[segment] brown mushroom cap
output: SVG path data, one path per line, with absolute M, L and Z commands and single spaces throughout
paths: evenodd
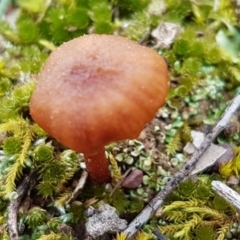
M 32 96 L 30 104 L 30 111 L 33 118 L 44 130 L 63 144 L 73 150 L 87 154 L 92 154 L 105 145 L 111 142 L 126 139 L 137 138 L 144 125 L 154 118 L 156 111 L 164 104 L 168 89 L 168 73 L 167 66 L 163 58 L 154 51 L 128 39 L 123 37 L 111 35 L 97 35 L 93 34 L 83 36 L 72 40 L 63 44 L 51 53 L 38 77 L 36 88 Z

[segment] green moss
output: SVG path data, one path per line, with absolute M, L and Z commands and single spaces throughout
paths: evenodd
M 137 12 L 133 14 L 133 19 L 129 24 L 129 25 L 126 30 L 126 35 L 130 38 L 136 41 L 139 41 L 144 38 L 144 36 L 149 34 L 150 30 L 151 23 L 151 19 L 149 15 L 145 12 Z
M 53 152 L 54 150 L 52 146 L 50 145 L 43 144 L 39 145 L 36 149 L 35 147 L 34 153 L 34 157 L 35 161 L 49 161 L 53 159 Z
M 197 75 L 199 72 L 200 68 L 202 65 L 201 60 L 197 58 L 188 58 L 183 62 L 182 67 L 180 70 L 181 74 L 185 75 L 188 74 L 192 76 Z
M 144 10 L 148 5 L 150 1 L 148 0 L 140 0 L 136 1 L 132 0 L 116 0 L 115 3 L 119 8 L 121 12 L 124 16 L 125 13 L 127 15 L 132 13 L 133 12 L 140 12 Z
M 36 160 L 36 167 L 39 172 L 41 180 L 37 187 L 39 192 L 43 197 L 47 197 L 52 196 L 57 193 L 59 194 L 64 183 L 71 179 L 76 172 L 77 172 L 79 168 L 78 163 L 78 159 L 76 155 L 73 151 L 69 151 L 63 152 L 57 159 L 52 156 L 53 152 L 53 148 L 49 145 L 48 146 L 44 145 L 41 145 L 36 148 L 34 156 Z
M 45 223 L 47 218 L 47 214 L 46 210 L 43 209 L 39 207 L 32 207 L 27 213 L 26 217 L 24 221 L 26 225 L 32 229 L 37 228 L 35 227 L 40 226 Z
M 70 8 L 67 14 L 67 21 L 70 27 L 74 28 L 85 29 L 89 24 L 90 19 L 88 14 L 88 10 L 85 8 L 72 8 L 71 10 Z
M 30 13 L 32 13 L 36 14 L 40 13 L 44 10 L 46 3 L 46 1 L 42 0 L 17 0 L 17 4 L 23 9 Z
M 0 77 L 0 98 L 6 95 L 9 91 L 11 87 L 11 82 L 8 78 L 4 77 Z
M 38 28 L 32 19 L 28 18 L 30 19 L 20 19 L 17 23 L 17 30 L 18 36 L 20 43 L 27 44 L 35 43 L 37 41 L 39 34 L 39 30 Z
M 0 99 L 0 113 L 1 111 L 0 117 L 0 121 L 6 121 L 10 119 L 16 118 L 16 117 L 24 115 L 25 111 L 29 110 L 28 109 L 30 97 L 33 91 L 33 89 L 35 84 L 33 81 L 21 86 L 14 89 L 9 96 L 5 96 L 4 98 Z
M 104 186 L 93 186 L 89 181 L 84 190 L 73 203 L 67 203 L 82 172 L 79 163 L 82 157 L 75 152 L 64 148 L 33 122 L 29 113 L 29 101 L 35 85 L 35 79 L 51 51 L 64 42 L 87 33 L 102 33 L 123 35 L 152 47 L 155 43 L 151 36 L 151 30 L 163 21 L 174 22 L 181 26 L 183 31 L 168 49 L 156 49 L 168 60 L 171 85 L 166 106 L 168 117 L 160 119 L 166 127 L 160 128 L 164 136 L 156 135 L 156 141 L 167 160 L 166 166 L 180 168 L 185 160 L 182 149 L 187 142 L 191 141 L 190 131 L 196 127 L 214 122 L 220 117 L 228 101 L 239 88 L 240 71 L 239 52 L 240 34 L 236 26 L 237 20 L 229 1 L 221 0 L 218 10 L 213 11 L 213 1 L 166 0 L 167 12 L 154 13 L 148 9 L 150 0 L 69 0 L 49 1 L 37 0 L 20 0 L 16 2 L 20 8 L 20 15 L 14 28 L 4 21 L 0 22 L 0 33 L 8 41 L 1 46 L 0 71 L 0 130 L 1 134 L 0 147 L 0 223 L 5 225 L 9 196 L 17 196 L 15 190 L 22 178 L 33 170 L 37 176 L 37 183 L 29 192 L 32 204 L 28 210 L 20 211 L 18 221 L 27 225 L 19 240 L 55 239 L 68 240 L 73 236 L 66 236 L 57 229 L 59 224 L 85 223 L 84 212 L 92 199 L 102 200 L 114 206 L 120 214 L 124 214 L 128 217 L 139 212 L 147 201 L 164 186 L 171 176 L 171 172 L 164 168 L 162 161 L 156 162 L 142 144 L 131 145 L 131 150 L 120 148 L 115 156 L 122 174 L 130 167 L 142 169 L 144 173 L 143 183 L 138 189 L 126 191 L 118 188 L 111 196 Z M 181 184 L 177 191 L 173 192 L 165 204 L 162 217 L 169 226 L 161 228 L 170 238 L 179 239 L 224 239 L 235 220 L 235 210 L 213 192 L 210 187 L 210 179 L 199 177 L 196 182 L 188 181 Z M 239 155 L 223 172 L 230 174 L 239 174 Z M 162 222 L 154 217 L 143 230 L 148 233 Z M 208 114 L 200 112 L 201 101 L 209 103 Z M 239 145 L 239 136 L 230 138 L 222 137 L 225 141 Z M 1 231 L 0 239 L 9 239 L 7 231 Z M 107 150 L 114 154 L 114 148 Z M 41 207 L 37 204 L 41 201 Z
M 190 51 L 190 41 L 185 39 L 179 39 L 175 41 L 173 46 L 173 50 L 176 55 L 182 55 L 180 56 L 188 55 Z
M 171 9 L 171 11 L 168 11 L 164 17 L 166 19 L 168 19 L 168 21 L 177 22 L 181 22 L 192 13 L 192 9 L 190 1 L 186 0 L 182 0 L 177 2 L 173 0 L 167 0 L 165 1 L 168 8 L 169 9 Z
M 21 151 L 22 142 L 19 138 L 13 137 L 8 137 L 10 138 L 6 138 L 3 143 L 3 149 L 6 155 L 7 155 L 11 156 L 16 154 Z
M 166 222 L 166 226 L 159 226 L 159 229 L 171 239 L 191 239 L 197 237 L 197 239 L 223 239 L 223 238 L 231 228 L 235 220 L 235 216 L 236 210 L 232 208 L 232 206 L 214 192 L 211 187 L 211 180 L 207 177 L 199 177 L 197 181 L 198 182 L 189 180 L 180 184 L 177 190 L 170 195 L 168 199 L 168 204 L 165 203 L 165 207 L 163 207 L 163 213 L 162 217 Z

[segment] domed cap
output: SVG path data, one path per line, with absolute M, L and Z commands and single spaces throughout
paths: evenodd
M 126 139 L 132 139 L 137 137 L 145 125 L 154 118 L 156 112 L 164 103 L 168 90 L 168 72 L 165 60 L 158 54 L 154 51 L 135 42 L 123 37 L 111 35 L 99 35 L 93 34 L 83 36 L 72 40 L 63 44 L 51 53 L 38 77 L 36 88 L 32 96 L 30 104 L 30 111 L 33 119 L 48 133 L 66 146 L 76 151 L 88 154 L 98 151 L 99 148 L 111 142 Z

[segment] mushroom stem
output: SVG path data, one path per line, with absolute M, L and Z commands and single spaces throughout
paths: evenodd
M 85 154 L 85 162 L 87 170 L 89 174 L 91 180 L 96 183 L 105 183 L 110 181 L 111 177 L 109 167 L 109 163 L 106 157 L 104 148 L 103 148 L 95 154 L 93 155 Z

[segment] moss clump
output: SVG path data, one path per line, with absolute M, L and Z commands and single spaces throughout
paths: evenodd
M 164 205 L 161 217 L 164 222 L 164 225 L 162 221 L 159 229 L 171 239 L 210 239 L 224 239 L 224 238 L 237 220 L 236 215 L 236 210 L 229 204 L 215 193 L 211 188 L 211 179 L 208 177 L 204 176 L 198 178 L 197 183 L 190 180 L 182 183 L 181 183 L 177 190 L 170 195 L 167 201 Z
M 160 9 L 160 0 L 113 0 L 60 0 L 56 1 L 34 0 L 18 0 L 17 5 L 21 11 L 14 28 L 3 19 L 0 23 L 0 34 L 6 39 L 1 43 L 0 72 L 0 221 L 1 226 L 6 223 L 9 201 L 17 197 L 16 189 L 24 177 L 34 172 L 37 180 L 29 191 L 30 206 L 25 208 L 25 203 L 19 208 L 18 226 L 24 223 L 26 227 L 20 235 L 20 240 L 45 240 L 49 239 L 70 240 L 73 236 L 64 234 L 58 227 L 65 224 L 69 227 L 85 225 L 86 217 L 84 213 L 89 205 L 94 205 L 98 200 L 103 200 L 116 208 L 119 213 L 130 218 L 136 215 L 153 195 L 163 187 L 171 176 L 170 166 L 176 170 L 181 167 L 185 159 L 183 148 L 186 142 L 191 141 L 190 129 L 199 128 L 204 124 L 211 124 L 217 120 L 226 107 L 226 103 L 239 89 L 240 70 L 239 57 L 240 35 L 234 10 L 229 1 L 221 0 L 217 9 L 213 9 L 214 1 L 165 0 L 165 5 Z M 151 36 L 151 30 L 159 25 L 163 20 L 178 24 L 183 30 L 168 49 L 156 49 L 168 60 L 171 85 L 164 113 L 159 115 L 157 120 L 162 122 L 159 126 L 155 126 L 159 134 L 154 135 L 154 149 L 147 149 L 138 141 L 129 141 L 130 148 L 121 148 L 118 142 L 114 147 L 107 149 L 112 167 L 113 176 L 117 183 L 128 168 L 139 168 L 144 172 L 143 182 L 139 188 L 126 191 L 119 188 L 113 193 L 102 186 L 94 186 L 89 183 L 75 201 L 69 201 L 82 172 L 82 156 L 65 148 L 51 138 L 38 126 L 33 122 L 29 113 L 29 100 L 34 89 L 36 76 L 51 51 L 64 42 L 87 33 L 119 34 L 154 47 L 154 40 Z M 223 239 L 229 237 L 230 232 L 237 232 L 236 211 L 210 189 L 210 177 L 199 176 L 197 180 L 184 182 L 168 199 L 163 208 L 162 219 L 154 218 L 143 227 L 136 239 L 154 239 L 152 228 L 157 227 L 172 239 Z M 219 178 L 239 174 L 239 150 L 231 163 L 221 166 Z M 222 135 L 218 138 L 219 142 L 228 142 L 236 146 L 240 145 L 239 130 L 232 136 Z M 10 239 L 6 229 L 0 233 L 0 239 Z M 153 158 L 152 151 L 157 149 L 162 153 Z M 207 102 L 205 111 L 202 111 L 202 102 Z M 116 239 L 124 239 L 123 234 L 118 234 Z M 145 145 L 153 145 L 150 140 Z

